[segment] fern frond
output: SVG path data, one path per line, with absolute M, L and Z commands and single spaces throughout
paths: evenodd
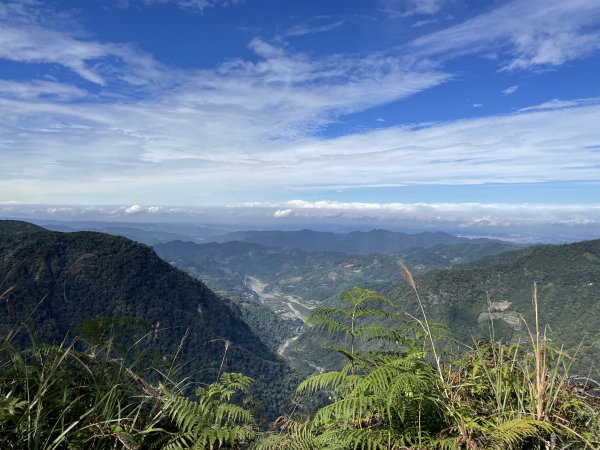
M 339 371 L 326 372 L 322 374 L 314 375 L 301 382 L 297 388 L 297 392 L 301 393 L 305 391 L 310 394 L 320 390 L 324 390 L 328 387 L 334 389 L 348 381 L 348 377 L 351 377 L 350 373 L 352 366 L 348 364 Z
M 268 433 L 253 446 L 251 450 L 321 450 L 316 441 L 308 422 L 301 423 L 294 423 L 287 425 L 285 433 Z
M 332 420 L 341 424 L 348 423 L 361 422 L 367 416 L 369 411 L 381 400 L 373 395 L 366 395 L 358 397 L 347 397 L 336 401 L 320 409 L 314 416 L 312 426 L 314 430 L 321 425 L 326 424 Z
M 516 446 L 526 438 L 531 437 L 536 437 L 541 438 L 544 433 L 551 433 L 554 429 L 549 423 L 533 419 L 519 418 L 507 421 L 504 421 L 497 425 L 489 426 L 490 432 L 490 436 L 495 442 L 498 448 L 509 446 Z

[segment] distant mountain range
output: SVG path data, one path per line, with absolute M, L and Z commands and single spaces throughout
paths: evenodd
M 232 342 L 227 354 L 227 370 L 244 372 L 256 379 L 255 395 L 270 405 L 287 399 L 285 379 L 291 374 L 286 364 L 267 348 L 242 319 L 237 307 L 214 293 L 201 282 L 194 279 L 160 259 L 151 248 L 124 238 L 93 232 L 62 233 L 49 231 L 29 223 L 0 220 L 0 332 L 4 333 L 21 321 L 25 321 L 41 340 L 60 343 L 69 333 L 73 337 L 75 327 L 84 321 L 99 316 L 125 316 L 145 320 L 150 328 L 145 340 L 165 356 L 174 356 L 181 343 L 180 360 L 186 363 L 182 371 L 196 381 L 215 381 L 224 355 L 225 341 Z
M 482 238 L 476 239 L 471 239 L 454 236 L 443 232 L 427 232 L 411 234 L 381 230 L 374 230 L 366 232 L 333 233 L 309 230 L 305 229 L 300 231 L 240 231 L 207 238 L 216 242 L 238 241 L 255 243 L 267 246 L 286 248 L 294 248 L 310 252 L 340 252 L 350 254 L 365 254 L 374 253 L 389 254 L 417 247 L 426 248 L 442 245 L 474 243 L 503 243 L 503 241 Z
M 93 231 L 105 233 L 117 236 L 122 236 L 135 241 L 149 245 L 176 240 L 181 240 L 199 242 L 210 236 L 220 235 L 227 233 L 226 229 L 199 225 L 160 223 L 116 223 L 96 221 L 75 221 L 73 222 L 42 222 L 40 225 L 49 230 L 65 232 L 84 231 Z

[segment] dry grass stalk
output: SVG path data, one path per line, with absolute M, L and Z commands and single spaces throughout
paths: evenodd
M 413 275 L 403 261 L 399 261 L 400 268 L 407 282 L 414 292 L 416 296 L 424 321 L 418 320 L 418 322 L 426 334 L 428 336 L 436 364 L 438 374 L 442 383 L 446 397 L 449 398 L 449 393 L 446 388 L 446 381 L 442 370 L 439 356 L 434 342 L 429 324 L 422 301 L 419 294 Z

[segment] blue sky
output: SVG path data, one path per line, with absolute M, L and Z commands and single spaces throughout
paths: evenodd
M 0 197 L 0 216 L 40 210 L 60 218 L 72 214 L 82 218 L 93 207 L 112 205 L 105 214 L 166 215 L 209 205 L 252 209 L 283 221 L 296 217 L 336 217 L 351 220 L 366 215 L 378 220 L 411 219 L 432 225 L 441 213 L 457 222 L 501 225 L 584 224 L 593 234 L 600 219 L 600 4 L 597 0 L 542 0 L 482 1 L 441 0 L 305 1 L 265 0 L 22 0 L 0 2 Z

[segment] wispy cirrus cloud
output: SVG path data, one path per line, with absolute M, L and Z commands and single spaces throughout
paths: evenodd
M 13 81 L 0 79 L 0 98 L 11 98 L 28 100 L 44 98 L 48 99 L 52 99 L 56 101 L 70 101 L 87 95 L 86 91 L 70 84 L 61 83 L 47 80 L 33 80 L 26 82 Z
M 130 44 L 110 43 L 90 39 L 77 25 L 70 26 L 72 20 L 50 9 L 45 8 L 40 12 L 40 3 L 32 0 L 21 2 L 6 2 L 0 6 L 0 59 L 29 64 L 39 64 L 50 63 L 57 64 L 75 73 L 85 80 L 96 85 L 106 86 L 110 80 L 117 79 L 131 85 L 141 85 L 154 83 L 163 77 L 166 69 L 158 64 L 153 58 Z M 67 32 L 59 28 L 65 21 L 70 25 L 65 28 L 73 31 Z
M 120 5 L 126 7 L 132 4 L 143 4 L 148 6 L 157 5 L 174 5 L 182 9 L 198 12 L 201 12 L 208 8 L 219 6 L 227 6 L 238 3 L 241 3 L 245 0 L 119 0 Z
M 17 24 L 4 6 L 0 11 L 0 57 L 26 64 L 54 62 L 91 83 L 100 92 L 91 95 L 81 87 L 54 80 L 0 81 L 0 153 L 2 160 L 0 191 L 27 202 L 84 203 L 92 198 L 101 203 L 174 203 L 225 202 L 244 194 L 248 199 L 265 192 L 289 192 L 428 184 L 533 183 L 551 181 L 592 181 L 600 179 L 600 154 L 595 150 L 600 109 L 597 99 L 558 102 L 520 110 L 513 114 L 353 132 L 335 139 L 324 136 L 320 131 L 345 115 L 394 102 L 452 80 L 442 67 L 447 59 L 463 54 L 487 51 L 500 39 L 508 38 L 507 51 L 512 61 L 519 57 L 518 36 L 563 33 L 595 33 L 585 28 L 598 18 L 595 4 L 585 1 L 560 3 L 536 13 L 537 2 L 512 1 L 516 13 L 505 5 L 455 27 L 418 39 L 410 45 L 388 51 L 315 57 L 256 37 L 249 44 L 252 58 L 233 58 L 209 70 L 180 70 L 164 66 L 133 45 L 97 41 L 83 34 L 57 30 L 26 8 L 21 8 Z M 152 86 L 144 95 L 130 95 L 135 86 Z
M 591 98 L 572 99 L 568 100 L 554 99 L 543 103 L 538 105 L 533 105 L 528 107 L 522 108 L 518 111 L 522 112 L 561 109 L 570 108 L 593 105 L 596 105 L 600 103 L 600 97 L 593 97 Z
M 503 70 L 531 69 L 538 67 L 556 67 L 568 61 L 580 58 L 600 49 L 600 33 L 595 25 L 600 21 L 600 3 L 593 0 L 562 1 L 558 0 L 512 0 L 488 12 L 447 29 L 418 38 L 407 47 L 419 57 L 435 57 L 437 61 L 452 59 L 462 55 L 488 53 L 493 49 L 500 54 L 500 65 Z
M 382 11 L 388 14 L 392 18 L 401 18 L 422 15 L 432 15 L 441 11 L 447 0 L 380 0 L 383 6 Z
M 510 95 L 514 94 L 518 90 L 520 86 L 518 85 L 514 85 L 502 90 L 502 93 L 505 95 Z
M 54 203 L 81 202 L 92 196 L 100 202 L 128 201 L 171 203 L 175 197 L 181 203 L 224 202 L 243 195 L 249 199 L 270 192 L 328 191 L 334 189 L 369 189 L 389 186 L 430 184 L 531 183 L 565 181 L 597 181 L 600 177 L 600 153 L 594 149 L 598 144 L 597 124 L 600 120 L 600 104 L 558 109 L 547 109 L 442 123 L 388 128 L 331 139 L 317 136 L 280 137 L 269 135 L 267 112 L 253 111 L 254 124 L 237 109 L 228 117 L 211 118 L 209 112 L 170 99 L 159 105 L 80 105 L 76 106 L 36 103 L 0 102 L 0 111 L 6 119 L 0 125 L 0 135 L 11 138 L 0 142 L 0 151 L 3 155 L 3 177 L 0 181 L 0 191 L 10 193 L 10 198 L 38 199 L 42 197 Z M 20 121 L 28 123 L 24 133 Z M 289 123 L 296 133 L 298 125 Z
M 333 30 L 340 27 L 345 24 L 344 20 L 325 21 L 323 20 L 328 18 L 319 17 L 292 27 L 283 33 L 281 37 L 293 37 L 321 33 Z

